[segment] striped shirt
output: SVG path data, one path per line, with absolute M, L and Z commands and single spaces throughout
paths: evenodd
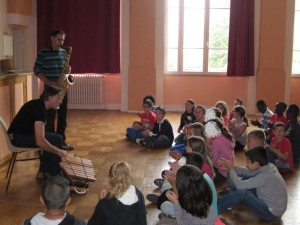
M 51 48 L 53 47 L 49 47 L 41 50 L 38 54 L 34 67 L 34 74 L 36 75 L 41 72 L 43 73 L 45 77 L 51 80 L 57 80 L 59 77 L 61 73 L 64 64 L 67 57 L 67 53 L 66 53 L 65 49 L 61 48 L 59 50 L 55 51 Z

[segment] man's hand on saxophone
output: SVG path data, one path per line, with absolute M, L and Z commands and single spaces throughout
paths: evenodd
M 66 74 L 70 74 L 71 72 L 71 66 L 69 65 L 67 65 L 64 72 Z

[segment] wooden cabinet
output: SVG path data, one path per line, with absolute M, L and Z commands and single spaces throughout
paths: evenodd
M 13 118 L 24 103 L 28 101 L 27 85 L 30 84 L 32 73 L 22 73 L 20 74 L 10 74 L 0 75 L 0 115 L 5 121 L 8 126 Z M 4 137 L 0 136 L 0 164 L 8 160 L 10 156 L 10 153 L 4 144 Z

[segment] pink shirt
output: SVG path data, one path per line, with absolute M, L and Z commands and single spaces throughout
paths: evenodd
M 290 141 L 286 138 L 284 138 L 280 141 L 276 143 L 276 141 L 274 137 L 271 142 L 271 144 L 275 146 L 275 148 L 279 149 L 282 153 L 288 152 L 289 158 L 288 156 L 288 160 L 283 160 L 285 159 L 279 158 L 283 161 L 285 161 L 289 163 L 290 167 L 290 169 L 293 169 L 293 157 L 291 145 Z
M 228 139 L 222 134 L 220 136 L 212 139 L 211 140 L 212 158 L 213 166 L 217 168 L 220 173 L 224 176 L 227 177 L 228 170 L 225 168 L 219 165 L 218 160 L 223 159 L 221 158 L 228 160 L 234 160 L 234 150 L 232 142 Z

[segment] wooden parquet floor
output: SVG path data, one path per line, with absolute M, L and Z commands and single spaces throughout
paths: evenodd
M 108 171 L 112 163 L 118 161 L 127 161 L 131 166 L 134 183 L 145 195 L 156 191 L 153 179 L 160 177 L 161 171 L 168 168 L 167 163 L 170 159 L 167 149 L 155 150 L 148 149 L 131 142 L 125 138 L 125 130 L 138 117 L 134 114 L 124 113 L 117 111 L 83 110 L 70 110 L 68 117 L 68 126 L 67 133 L 68 143 L 76 147 L 74 151 L 70 151 L 80 157 L 91 159 L 93 163 L 96 175 L 96 181 L 90 184 L 90 189 L 86 195 L 79 195 L 73 194 L 71 203 L 67 208 L 68 211 L 78 216 L 88 220 L 92 214 L 98 200 L 98 191 L 102 188 L 107 187 L 107 181 Z M 16 162 L 8 194 L 4 192 L 6 183 L 5 177 L 8 163 L 0 166 L 0 225 L 17 225 L 22 224 L 24 218 L 32 216 L 37 212 L 44 210 L 39 200 L 43 182 L 35 178 L 39 163 L 38 161 Z M 297 167 L 294 173 L 286 174 L 285 179 L 287 184 L 289 196 L 288 208 L 281 221 L 276 223 L 267 223 L 260 220 L 247 209 L 243 207 L 237 207 L 232 210 L 222 213 L 221 216 L 226 223 L 230 225 L 236 224 L 247 225 L 251 224 L 264 225 L 270 224 L 293 225 L 300 224 L 300 192 L 299 167 Z M 145 199 L 147 210 L 147 220 L 149 225 L 155 224 L 158 220 L 159 211 Z M 167 118 L 171 121 L 175 133 L 178 126 L 180 115 L 179 113 L 168 113 Z M 244 158 L 242 153 L 236 154 L 237 164 L 244 165 Z

